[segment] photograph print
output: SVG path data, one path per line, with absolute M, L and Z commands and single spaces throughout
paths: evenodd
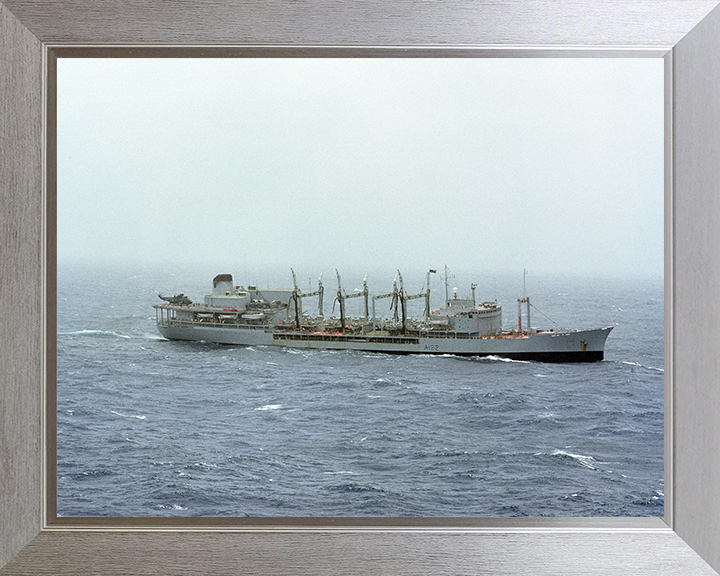
M 572 517 L 663 516 L 664 264 L 664 74 L 662 59 L 506 58 L 58 58 L 57 67 L 57 508 L 58 517 Z

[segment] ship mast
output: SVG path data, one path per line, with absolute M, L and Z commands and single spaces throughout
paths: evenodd
M 404 290 L 402 274 L 401 276 L 399 269 L 397 273 L 399 280 L 399 298 L 401 306 L 402 322 L 402 334 L 406 334 L 406 294 Z
M 446 303 L 445 305 L 448 306 L 449 304 L 449 294 L 448 281 L 449 277 L 448 272 L 448 268 L 446 264 L 444 267 L 445 274 L 444 276 Z
M 426 319 L 430 317 L 431 313 L 430 300 L 430 274 L 438 272 L 434 269 L 429 269 L 427 273 L 426 283 L 425 304 L 425 313 Z
M 448 287 L 448 283 L 447 281 L 451 278 L 456 278 L 452 274 L 448 274 L 447 264 L 445 264 L 445 306 L 450 306 L 450 290 Z
M 527 315 L 527 330 L 529 334 L 531 332 L 530 311 L 530 303 L 529 296 L 526 295 L 525 290 L 525 277 L 527 272 L 524 268 L 524 295 L 526 303 Z
M 526 293 L 526 278 L 527 270 L 523 269 L 523 298 L 518 299 L 518 330 L 519 334 L 522 334 L 522 304 L 525 303 L 526 305 L 527 327 L 527 332 L 529 335 L 531 331 L 530 314 L 530 302 L 529 298 Z

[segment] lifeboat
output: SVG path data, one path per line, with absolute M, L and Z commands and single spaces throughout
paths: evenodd
M 261 313 L 247 313 L 242 315 L 242 318 L 246 320 L 261 320 L 265 318 L 267 314 Z

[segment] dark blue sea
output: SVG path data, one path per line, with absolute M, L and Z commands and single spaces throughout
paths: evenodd
M 662 516 L 664 501 L 663 464 L 663 280 L 529 275 L 528 295 L 543 315 L 532 310 L 533 326 L 585 328 L 613 325 L 603 363 L 558 365 L 487 358 L 312 351 L 167 341 L 156 332 L 154 305 L 159 295 L 181 292 L 200 302 L 217 273 L 234 273 L 236 283 L 292 287 L 291 273 L 262 270 L 256 278 L 233 269 L 60 266 L 58 272 L 58 513 L 62 516 L 480 516 Z M 505 327 L 517 325 L 517 298 L 522 296 L 522 277 L 457 274 L 451 282 L 461 294 L 477 281 L 479 300 L 499 299 Z M 371 293 L 389 292 L 393 276 L 368 275 Z M 444 300 L 444 284 L 433 276 L 433 308 Z M 364 271 L 342 277 L 348 292 L 361 285 Z M 326 295 L 336 291 L 334 269 L 325 271 Z M 405 287 L 419 292 L 425 277 L 421 271 Z M 332 311 L 332 295 L 325 302 L 326 315 Z M 306 290 L 310 275 L 299 272 Z M 314 301 L 307 300 L 304 308 L 313 313 Z

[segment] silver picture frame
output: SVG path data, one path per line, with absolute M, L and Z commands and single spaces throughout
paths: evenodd
M 714 219 L 720 212 L 720 165 L 717 161 L 720 137 L 720 85 L 720 11 L 717 0 L 617 1 L 599 4 L 591 1 L 552 2 L 493 1 L 360 3 L 309 2 L 304 4 L 250 1 L 178 3 L 150 2 L 0 0 L 0 257 L 0 360 L 0 519 L 0 574 L 197 574 L 477 573 L 482 574 L 715 574 L 720 567 L 720 387 L 715 385 L 719 376 L 720 262 L 715 254 L 720 238 Z M 406 56 L 663 57 L 666 71 L 666 166 L 665 371 L 666 465 L 664 518 L 572 519 L 334 519 L 237 524 L 232 522 L 192 523 L 189 519 L 62 524 L 54 517 L 48 489 L 53 483 L 45 463 L 52 460 L 55 432 L 45 416 L 55 404 L 45 383 L 54 366 L 54 325 L 48 313 L 53 301 L 52 262 L 54 196 L 46 186 L 54 165 L 52 122 L 47 122 L 54 88 L 46 82 L 58 50 L 120 49 L 141 52 L 154 49 L 180 49 L 185 46 L 207 54 L 222 47 L 248 51 L 324 52 L 339 55 L 401 55 Z

